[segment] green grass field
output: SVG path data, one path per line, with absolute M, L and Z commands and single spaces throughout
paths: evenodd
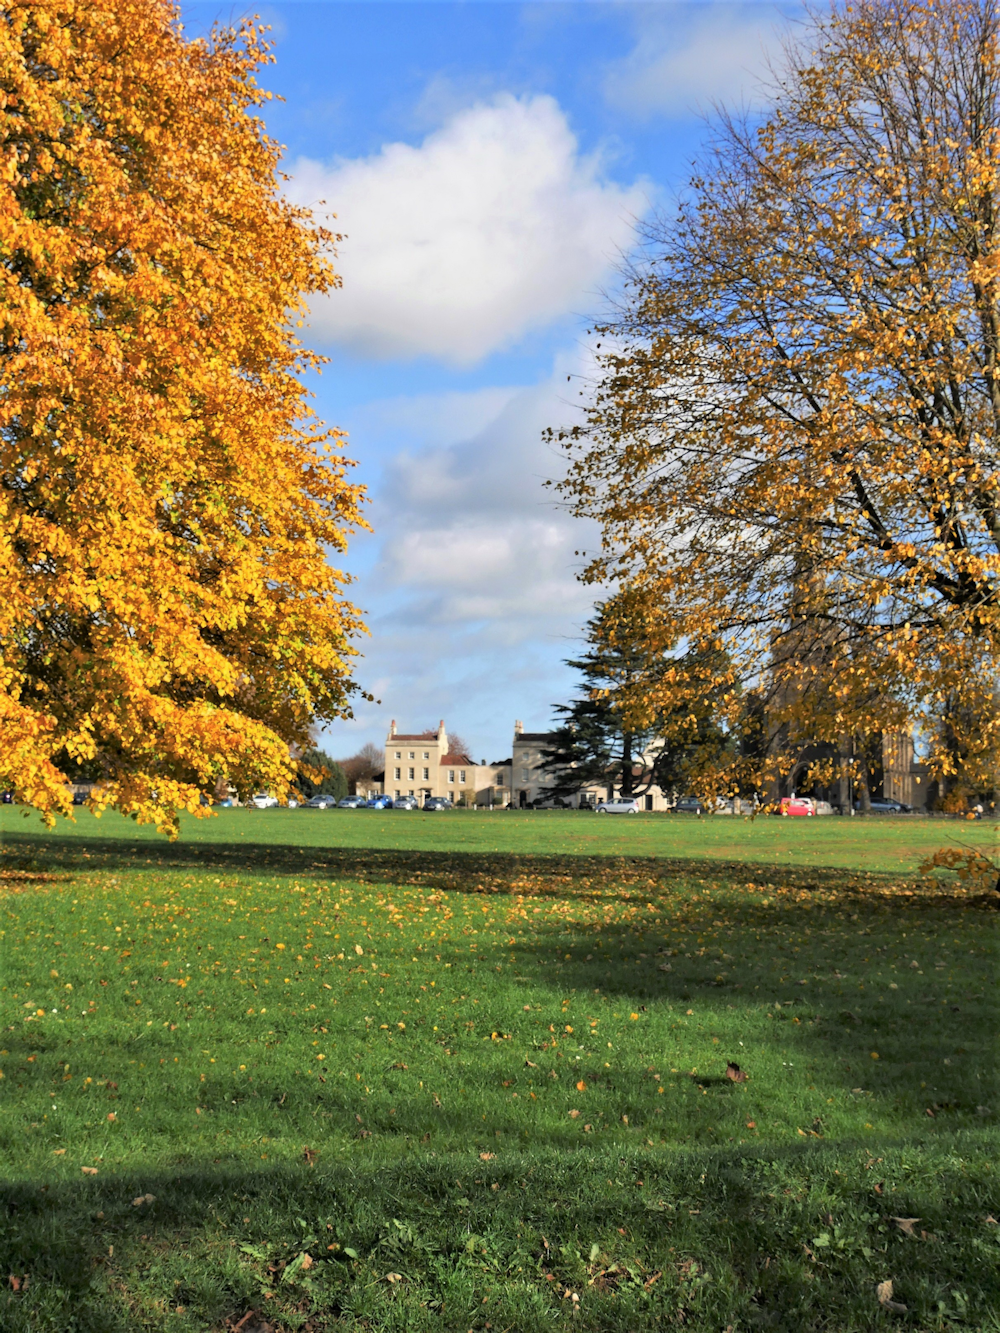
M 458 1330 L 741 1330 L 1000 1329 L 996 916 L 991 896 L 960 882 L 935 885 L 916 872 L 927 853 L 954 842 L 992 852 L 997 826 L 920 820 L 617 819 L 567 814 L 231 811 L 187 824 L 175 845 L 117 818 L 80 813 L 51 832 L 2 806 L 0 1149 L 4 1155 L 2 1330 Z M 891 1279 L 895 1307 L 879 1302 L 876 1286 Z M 725 1077 L 730 1060 L 749 1074 L 744 1083 Z

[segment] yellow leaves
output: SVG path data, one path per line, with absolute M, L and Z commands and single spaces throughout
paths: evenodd
M 280 795 L 292 775 L 288 746 L 304 740 L 313 717 L 333 718 L 345 707 L 357 614 L 343 598 L 344 577 L 326 563 L 326 549 L 343 549 L 345 528 L 358 522 L 361 488 L 347 484 L 340 437 L 311 421 L 298 376 L 318 360 L 295 340 L 289 313 L 336 281 L 324 254 L 330 238 L 274 189 L 277 148 L 264 138 L 252 111 L 265 98 L 252 79 L 267 50 L 252 24 L 236 43 L 189 43 L 155 0 L 55 0 L 53 7 L 24 6 L 25 25 L 0 32 L 10 82 L 0 166 L 7 179 L 0 244 L 23 259 L 23 280 L 0 291 L 5 324 L 18 351 L 4 362 L 1 454 L 4 474 L 17 479 L 0 509 L 0 550 L 12 578 L 0 615 L 5 654 L 0 671 L 0 765 L 17 780 L 19 798 L 47 812 L 70 809 L 57 754 L 94 762 L 105 778 L 95 799 L 174 833 L 177 808 L 203 815 L 199 795 L 225 774 L 240 789 L 264 782 Z M 62 181 L 58 213 L 34 204 L 19 160 Z M 18 649 L 28 625 L 43 635 L 30 654 Z M 35 48 L 41 25 L 49 26 L 43 56 Z

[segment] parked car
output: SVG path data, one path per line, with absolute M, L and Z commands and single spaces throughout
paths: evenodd
M 74 791 L 72 795 L 72 804 L 75 806 L 81 806 L 85 804 L 87 799 L 86 793 L 79 791 Z
M 0 796 L 0 803 L 5 804 L 13 804 L 13 794 L 9 791 L 4 791 Z
M 705 812 L 705 806 L 698 798 L 690 796 L 677 798 L 672 808 L 672 813 L 691 813 L 700 815 Z
M 386 795 L 377 795 L 366 802 L 367 808 L 379 810 L 390 809 L 394 806 L 392 798 Z
M 234 803 L 231 797 L 227 797 L 217 803 L 219 808 L 234 808 Z
M 816 816 L 826 816 L 835 814 L 834 807 L 830 802 L 823 800 L 816 800 L 814 804 Z
M 304 808 L 317 809 L 326 810 L 335 807 L 337 803 L 336 799 L 333 795 L 321 793 L 315 795 L 304 803 Z
M 798 817 L 811 817 L 815 815 L 815 805 L 811 798 L 794 796 L 781 798 L 780 809 L 782 815 Z
M 635 798 L 618 798 L 620 799 L 599 802 L 596 807 L 596 814 L 638 814 L 640 809 L 640 801 Z
M 337 808 L 346 809 L 356 809 L 364 805 L 364 798 L 355 795 L 342 798 L 337 804 Z
M 889 798 L 871 799 L 870 807 L 871 813 L 890 814 L 907 813 L 911 811 L 911 807 L 901 802 Z M 855 810 L 862 809 L 860 801 L 855 801 Z
M 418 803 L 415 797 L 407 795 L 396 798 L 393 802 L 393 808 L 399 810 L 414 810 L 418 808 Z
M 425 800 L 423 807 L 424 811 L 437 811 L 453 809 L 453 803 L 449 798 L 443 797 L 430 797 Z
M 252 798 L 252 803 L 255 808 L 262 809 L 276 808 L 279 803 L 277 798 L 265 793 L 257 793 Z

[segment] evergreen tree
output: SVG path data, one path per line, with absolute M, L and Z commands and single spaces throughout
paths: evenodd
M 309 778 L 299 770 L 299 788 L 307 800 L 317 795 L 330 795 L 339 800 L 348 795 L 348 779 L 340 764 L 325 753 L 318 749 L 312 749 L 303 755 L 300 763 L 318 772 L 318 778 Z
M 565 799 L 591 784 L 619 789 L 622 797 L 642 796 L 654 785 L 665 791 L 685 791 L 709 759 L 715 763 L 730 743 L 717 718 L 725 672 L 724 654 L 715 650 L 693 650 L 677 656 L 651 652 L 644 630 L 650 609 L 634 590 L 625 590 L 599 606 L 586 628 L 589 650 L 581 657 L 566 663 L 583 674 L 584 695 L 555 709 L 563 720 L 542 752 L 542 768 L 554 778 L 546 793 L 554 799 Z M 662 685 L 671 678 L 677 683 L 676 702 L 651 714 L 645 702 L 655 692 L 663 698 Z M 697 688 L 698 680 L 706 682 L 702 691 Z

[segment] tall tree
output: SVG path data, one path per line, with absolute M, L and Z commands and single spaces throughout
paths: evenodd
M 312 725 L 349 713 L 351 640 L 362 628 L 325 553 L 344 550 L 348 528 L 359 521 L 360 488 L 348 484 L 338 436 L 313 420 L 300 376 L 319 362 L 298 340 L 308 298 L 338 283 L 325 255 L 334 239 L 286 201 L 275 182 L 280 147 L 266 136 L 258 112 L 267 99 L 254 74 L 270 58 L 262 29 L 251 22 L 186 41 L 176 8 L 163 0 L 12 0 L 0 25 L 3 181 L 0 196 L 0 547 L 6 579 L 0 618 L 0 781 L 44 812 L 67 808 L 64 764 L 84 763 L 101 777 L 92 799 L 173 830 L 179 807 L 198 813 L 198 793 L 225 774 L 242 790 L 286 791 Z
M 649 626 L 655 622 L 655 609 L 649 606 L 647 596 L 626 588 L 601 605 L 585 629 L 590 648 L 581 658 L 566 662 L 582 674 L 583 695 L 567 705 L 555 706 L 563 720 L 542 752 L 542 768 L 553 776 L 547 794 L 561 800 L 592 784 L 619 789 L 623 797 L 641 796 L 655 785 L 666 791 L 687 790 L 705 768 L 716 764 L 728 741 L 718 721 L 719 691 L 717 681 L 724 666 L 713 653 L 665 654 L 649 647 Z M 654 710 L 648 706 L 651 696 L 661 701 Z M 669 701 L 676 690 L 677 703 Z M 703 688 L 692 688 L 696 680 Z
M 740 680 L 767 693 L 776 717 L 812 740 L 859 736 L 904 725 L 937 698 L 963 693 L 974 680 L 995 675 L 1000 632 L 1000 19 L 993 0 L 858 0 L 819 14 L 773 75 L 772 110 L 763 121 L 720 116 L 714 146 L 676 217 L 651 226 L 620 307 L 603 327 L 603 372 L 585 426 L 558 434 L 571 458 L 562 490 L 575 513 L 600 521 L 604 544 L 584 575 L 589 581 L 628 581 L 651 592 L 653 642 L 724 646 Z M 1000 724 L 991 719 L 965 759 L 985 766 L 1000 746 Z M 743 700 L 734 691 L 727 701 L 734 725 Z

